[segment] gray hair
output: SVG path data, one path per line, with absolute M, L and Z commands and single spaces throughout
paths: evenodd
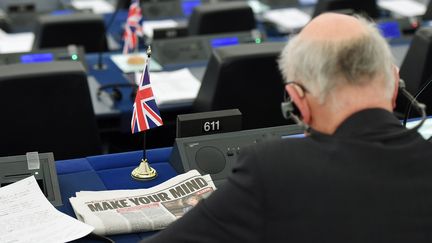
M 281 54 L 279 61 L 279 67 L 285 80 L 299 82 L 322 103 L 335 87 L 346 84 L 351 85 L 362 85 L 369 84 L 370 79 L 378 75 L 382 75 L 385 79 L 385 97 L 391 98 L 394 90 L 393 65 L 394 59 L 387 43 L 374 24 L 361 17 L 357 17 L 365 28 L 366 33 L 359 37 L 337 41 L 309 40 L 296 36 L 290 39 Z

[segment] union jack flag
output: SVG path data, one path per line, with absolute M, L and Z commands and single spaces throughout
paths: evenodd
M 149 129 L 159 126 L 163 124 L 156 102 L 153 93 L 150 82 L 148 68 L 148 61 L 142 75 L 135 99 L 131 124 L 132 133 L 140 132 Z
M 143 20 L 140 5 L 139 0 L 132 0 L 129 9 L 127 20 L 125 26 L 125 30 L 123 35 L 124 45 L 123 49 L 123 53 L 126 54 L 130 51 L 135 49 L 138 45 L 138 36 L 143 36 L 142 24 Z

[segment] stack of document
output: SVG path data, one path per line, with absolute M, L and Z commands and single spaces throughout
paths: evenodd
M 158 105 L 163 105 L 181 103 L 190 103 L 194 101 L 197 96 L 201 83 L 190 71 L 189 69 L 185 68 L 173 71 L 159 71 L 163 69 L 153 58 L 150 62 L 149 70 L 150 72 L 150 80 L 155 98 Z M 127 61 L 130 56 L 135 55 L 139 56 L 146 60 L 148 56 L 143 52 L 140 53 L 135 53 L 126 55 L 122 54 L 111 55 L 112 61 L 125 73 L 135 73 L 135 82 L 138 86 L 142 73 L 146 63 L 137 65 L 129 64 Z
M 34 41 L 35 36 L 34 33 L 30 32 L 16 33 L 11 34 L 7 33 L 0 29 L 0 54 L 8 53 L 27 52 L 31 51 Z
M 263 19 L 276 25 L 279 30 L 284 33 L 296 32 L 303 27 L 310 21 L 311 17 L 307 14 L 296 8 L 287 8 L 283 9 L 277 9 L 268 11 L 263 15 Z
M 71 5 L 76 9 L 82 10 L 91 9 L 93 13 L 98 14 L 103 14 L 110 13 L 114 12 L 114 6 L 108 2 L 104 0 L 72 0 Z
M 160 72 L 150 72 L 150 80 L 155 98 L 158 105 L 163 105 L 181 103 L 186 103 L 193 102 L 197 96 L 199 90 L 201 85 L 200 81 L 186 68 L 174 71 Z M 136 77 L 135 80 L 139 81 L 142 73 L 136 73 Z
M 81 222 L 67 215 L 60 212 L 49 202 L 40 189 L 34 176 L 32 176 L 4 187 L 0 188 L 0 242 L 66 242 L 78 239 L 92 232 L 94 227 Z

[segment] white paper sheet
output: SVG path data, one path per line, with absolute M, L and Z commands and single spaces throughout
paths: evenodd
M 198 94 L 199 89 L 201 85 L 200 81 L 195 78 L 187 68 L 168 72 L 150 72 L 150 80 L 155 98 L 158 105 L 163 104 L 173 104 L 183 102 L 193 102 Z M 141 73 L 136 73 L 136 80 L 140 80 Z
M 119 68 L 125 73 L 130 73 L 134 72 L 143 71 L 143 69 L 145 65 L 143 64 L 134 65 L 128 63 L 128 59 L 132 56 L 138 56 L 144 59 L 148 58 L 147 57 L 147 55 L 144 51 L 139 53 L 127 54 L 126 55 L 122 54 L 119 54 L 111 55 L 111 59 L 117 66 Z M 160 64 L 153 59 L 150 61 L 150 65 L 149 70 L 152 71 L 158 71 L 162 70 L 162 68 Z
M 391 11 L 402 16 L 409 17 L 419 16 L 423 15 L 426 11 L 426 6 L 423 4 L 415 1 L 407 0 L 381 0 L 379 1 L 378 2 L 378 6 L 384 9 L 390 10 Z
M 432 118 L 430 118 L 425 121 L 425 122 L 420 128 L 418 131 L 425 139 L 430 139 L 428 138 L 432 137 Z M 411 128 L 418 124 L 419 122 L 419 120 L 415 121 L 413 121 L 407 122 L 406 126 L 407 128 Z
M 287 31 L 291 31 L 299 29 L 306 25 L 310 21 L 311 17 L 307 14 L 296 8 L 287 8 L 283 9 L 270 10 L 263 15 L 264 19 L 275 24 L 283 30 Z
M 266 5 L 257 0 L 248 0 L 248 4 L 252 9 L 255 14 L 259 14 L 264 13 L 264 12 L 269 10 L 270 8 Z
M 72 0 L 71 5 L 76 9 L 82 10 L 85 9 L 91 9 L 93 13 L 100 14 L 110 13 L 114 12 L 114 6 L 106 1 L 104 0 Z
M 92 232 L 94 228 L 56 210 L 46 198 L 40 189 L 33 175 L 32 176 L 1 188 L 0 189 L 0 242 L 43 242 L 47 243 L 54 242 L 65 242 L 74 240 L 82 237 Z
M 312 5 L 317 3 L 319 1 L 315 0 L 299 0 L 299 3 L 302 5 Z
M 144 35 L 145 35 L 151 39 L 153 38 L 153 31 L 154 29 L 163 28 L 173 28 L 178 26 L 179 24 L 179 23 L 173 20 L 168 20 L 162 20 L 144 21 L 143 24 L 143 29 Z
M 5 32 L 0 29 L 0 54 L 7 53 L 26 52 L 31 51 L 33 45 L 34 39 L 34 33 L 30 32 L 18 33 L 10 34 Z

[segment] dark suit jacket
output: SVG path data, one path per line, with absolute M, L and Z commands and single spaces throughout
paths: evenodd
M 357 242 L 361 243 L 406 242 L 432 242 L 432 144 L 426 141 L 415 131 L 407 131 L 391 113 L 378 109 L 369 109 L 355 114 L 346 120 L 332 136 L 316 133 L 306 138 L 290 138 L 261 144 L 242 151 L 240 158 L 227 182 L 207 199 L 202 201 L 192 210 L 169 227 L 144 242 L 218 242 L 222 243 L 235 242 L 243 243 L 254 242 Z

